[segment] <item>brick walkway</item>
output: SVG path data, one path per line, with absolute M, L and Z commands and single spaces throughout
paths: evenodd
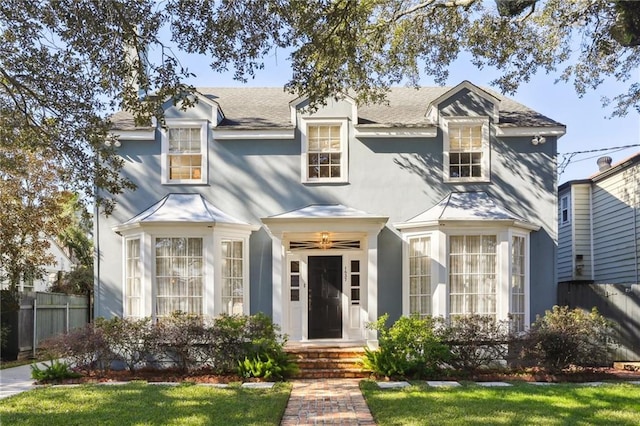
M 373 418 L 358 386 L 360 379 L 318 379 L 316 380 L 298 380 L 293 382 L 293 388 L 281 425 L 285 426 L 298 425 L 375 425 Z

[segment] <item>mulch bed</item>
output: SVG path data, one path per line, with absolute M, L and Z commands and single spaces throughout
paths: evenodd
M 550 372 L 540 368 L 531 368 L 509 372 L 499 371 L 489 371 L 466 375 L 459 376 L 457 380 L 484 381 L 512 381 L 569 383 L 601 381 L 640 380 L 640 371 L 630 371 L 604 367 L 602 368 L 577 368 L 567 369 L 560 372 Z
M 610 368 L 575 368 L 553 373 L 540 368 L 529 368 L 515 371 L 493 370 L 486 370 L 472 374 L 466 373 L 457 374 L 451 372 L 445 376 L 431 378 L 435 379 L 463 381 L 508 381 L 573 383 L 580 382 L 607 381 L 640 381 L 640 371 L 625 370 Z M 137 381 L 158 382 L 179 382 L 227 384 L 232 382 L 263 381 L 260 379 L 249 379 L 234 375 L 218 375 L 209 370 L 202 370 L 186 373 L 176 369 L 140 369 L 132 373 L 127 370 L 112 370 L 104 372 L 95 372 L 79 378 L 62 380 L 58 383 L 73 384 Z
M 128 370 L 112 370 L 86 373 L 80 378 L 65 379 L 57 382 L 64 384 L 83 384 L 94 383 L 117 382 L 142 381 L 153 382 L 184 382 L 199 383 L 226 384 L 234 382 L 253 381 L 257 381 L 254 379 L 244 379 L 236 375 L 218 375 L 209 370 L 201 370 L 185 373 L 177 369 L 139 369 L 132 373 Z

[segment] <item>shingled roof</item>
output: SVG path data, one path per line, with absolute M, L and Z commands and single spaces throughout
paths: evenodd
M 225 118 L 217 127 L 221 128 L 272 128 L 277 129 L 292 128 L 290 109 L 290 102 L 297 98 L 281 88 L 228 87 L 224 88 L 198 88 L 201 95 L 219 104 Z M 429 104 L 453 87 L 426 87 L 418 88 L 396 87 L 389 90 L 386 104 L 358 105 L 358 126 L 368 125 L 393 127 L 398 126 L 412 127 L 434 126 L 427 121 L 426 114 Z M 490 90 L 483 89 L 500 100 L 498 127 L 554 127 L 563 125 L 511 99 Z M 121 130 L 135 129 L 132 115 L 126 112 L 118 112 L 111 117 L 113 128 Z

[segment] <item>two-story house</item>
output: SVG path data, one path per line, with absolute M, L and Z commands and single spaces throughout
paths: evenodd
M 615 359 L 620 360 L 640 360 L 640 236 L 640 152 L 623 160 L 613 164 L 611 157 L 601 157 L 597 161 L 599 171 L 585 179 L 568 181 L 558 188 L 558 215 L 559 229 L 558 252 L 558 303 L 589 310 L 594 307 L 613 323 L 616 333 Z
M 640 152 L 615 164 L 610 157 L 602 157 L 598 159 L 598 172 L 585 179 L 566 182 L 558 188 L 558 207 L 559 229 L 558 254 L 558 281 L 563 282 L 589 282 L 613 284 L 640 283 Z
M 478 313 L 523 326 L 556 302 L 556 140 L 566 132 L 564 126 L 514 101 L 464 81 L 455 87 L 393 88 L 385 105 L 359 105 L 347 96 L 328 100 L 326 106 L 310 113 L 305 98 L 294 99 L 280 88 L 201 88 L 196 106 L 185 110 L 166 102 L 163 123 L 145 128 L 135 127 L 127 112 L 113 116 L 114 131 L 119 137 L 118 153 L 125 161 L 123 172 L 138 188 L 120 196 L 113 215 L 97 217 L 96 316 L 165 316 L 176 310 L 206 315 L 266 312 L 295 341 L 375 342 L 377 336 L 365 326 L 386 312 L 393 318 L 410 314 L 442 316 Z

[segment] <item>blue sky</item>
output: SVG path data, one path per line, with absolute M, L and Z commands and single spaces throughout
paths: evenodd
M 612 97 L 625 91 L 630 83 L 619 83 L 613 78 L 608 79 L 595 91 L 589 92 L 580 99 L 570 83 L 554 83 L 559 73 L 551 75 L 536 75 L 530 82 L 522 84 L 514 98 L 519 102 L 567 126 L 567 132 L 558 142 L 558 164 L 562 163 L 563 153 L 622 146 L 640 143 L 640 115 L 634 110 L 629 112 L 625 118 L 607 118 L 611 115 L 612 107 L 603 108 L 600 99 L 604 96 Z M 265 59 L 265 69 L 258 71 L 256 77 L 245 84 L 233 80 L 233 73 L 215 74 L 209 69 L 207 59 L 203 57 L 191 56 L 187 58 L 180 56 L 183 65 L 198 76 L 189 82 L 199 87 L 216 86 L 245 86 L 262 87 L 283 86 L 288 80 L 291 74 L 286 52 L 279 52 Z M 607 154 L 613 158 L 614 163 L 640 151 L 640 146 L 623 150 L 611 150 L 575 156 L 557 179 L 559 184 L 570 180 L 586 178 L 597 171 L 596 159 Z M 487 87 L 497 74 L 494 70 L 479 70 L 463 59 L 459 59 L 451 68 L 447 85 L 455 85 L 466 79 L 478 85 Z M 436 84 L 425 76 L 421 81 L 421 85 L 427 86 Z M 640 81 L 640 71 L 637 72 L 636 81 Z

